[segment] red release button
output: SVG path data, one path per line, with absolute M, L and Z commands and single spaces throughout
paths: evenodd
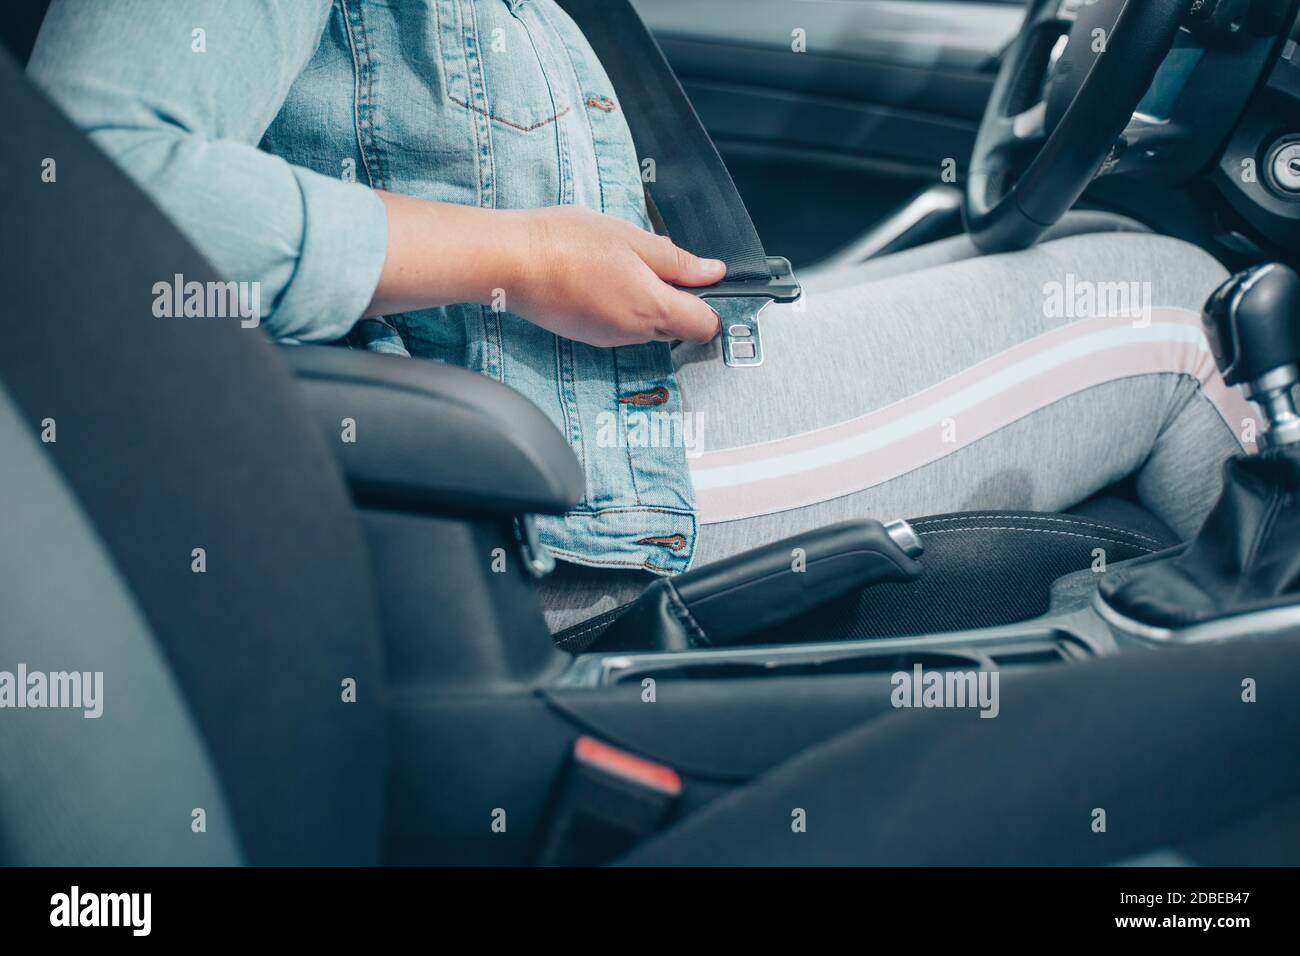
M 672 768 L 637 756 L 604 743 L 592 737 L 584 735 L 578 738 L 574 747 L 574 757 L 582 763 L 670 796 L 678 796 L 682 788 L 680 777 Z

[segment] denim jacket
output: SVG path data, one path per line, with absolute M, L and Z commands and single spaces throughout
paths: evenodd
M 263 325 L 274 338 L 287 342 L 330 341 L 349 333 L 368 304 L 382 268 L 387 240 L 385 211 L 370 187 L 441 201 L 501 209 L 576 203 L 648 227 L 639 162 L 616 96 L 585 38 L 553 0 L 54 0 L 29 67 L 31 75 L 171 216 L 227 280 L 259 282 Z M 603 350 L 558 337 L 509 312 L 478 305 L 452 305 L 363 323 L 366 348 L 464 365 L 514 388 L 542 408 L 569 441 L 586 475 L 585 499 L 565 516 L 540 519 L 541 540 L 561 559 L 594 566 L 676 572 L 689 566 L 696 538 L 694 499 L 682 440 L 645 440 L 646 435 L 682 435 L 680 399 L 666 342 Z M 646 412 L 668 426 L 646 431 Z

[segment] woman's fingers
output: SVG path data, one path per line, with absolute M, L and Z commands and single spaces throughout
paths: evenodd
M 666 282 L 679 285 L 694 286 L 710 285 L 722 281 L 726 273 L 726 267 L 722 260 L 701 258 L 675 245 L 668 238 L 637 229 L 632 245 L 642 259 Z
M 634 227 L 630 228 L 632 248 L 661 281 L 652 284 L 657 285 L 658 314 L 653 331 L 655 338 L 707 343 L 719 332 L 720 322 L 717 313 L 698 297 L 672 286 L 700 286 L 711 285 L 725 278 L 726 266 L 721 260 L 699 258 L 674 244 L 667 238 Z
M 530 251 L 513 303 L 518 313 L 555 334 L 599 347 L 616 347 L 658 340 L 706 343 L 718 333 L 720 320 L 706 302 L 676 286 L 707 286 L 725 279 L 726 266 L 721 261 L 701 259 L 626 221 L 575 207 L 549 207 L 520 214 L 527 219 Z
M 665 286 L 661 303 L 661 316 L 656 325 L 656 333 L 666 333 L 670 339 L 679 339 L 699 344 L 707 343 L 718 334 L 720 327 L 720 317 L 704 300 L 684 291 Z

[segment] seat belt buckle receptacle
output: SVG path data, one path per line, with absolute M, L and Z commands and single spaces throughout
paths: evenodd
M 671 815 L 682 792 L 682 780 L 674 769 L 618 748 L 584 734 L 575 741 L 569 761 L 548 812 L 549 825 L 536 861 L 543 866 L 584 866 L 605 864 L 660 830 Z

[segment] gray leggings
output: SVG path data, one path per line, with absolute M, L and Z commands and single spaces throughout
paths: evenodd
M 726 369 L 717 342 L 673 351 L 693 446 L 691 462 L 701 520 L 695 566 L 812 528 L 855 517 L 894 518 L 983 509 L 1064 510 L 1132 474 L 1140 501 L 1179 534 L 1192 535 L 1217 497 L 1223 460 L 1254 443 L 1253 409 L 1219 378 L 1200 331 L 1199 314 L 1206 297 L 1227 275 L 1211 256 L 1186 243 L 1148 233 L 1087 234 L 1048 242 L 1024 252 L 959 261 L 880 278 L 880 263 L 810 276 L 802 306 L 770 306 L 762 318 L 766 363 L 755 369 Z M 561 566 L 541 594 L 552 631 L 634 598 L 649 579 L 643 573 Z

